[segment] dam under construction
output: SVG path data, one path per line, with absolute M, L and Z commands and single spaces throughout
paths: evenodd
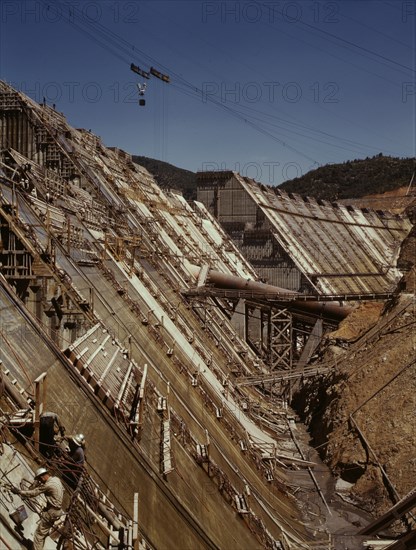
M 405 211 L 415 197 L 404 197 L 399 211 L 373 210 L 274 191 L 232 171 L 198 173 L 198 200 L 189 204 L 178 191 L 160 189 L 152 175 L 121 149 L 106 146 L 89 130 L 72 128 L 62 114 L 44 103 L 40 105 L 2 81 L 0 87 L 0 217 L 1 519 L 2 548 L 29 548 L 43 502 L 14 493 L 11 488 L 28 489 L 40 465 L 61 479 L 65 487 L 63 513 L 51 529 L 44 548 L 80 549 L 189 550 L 203 549 L 340 550 L 415 548 L 415 527 L 411 511 L 415 504 L 412 426 L 409 419 L 402 440 L 410 456 L 400 467 L 400 483 L 379 456 L 360 413 L 403 375 L 414 381 L 415 349 L 410 337 L 400 349 L 401 358 L 384 361 L 395 367 L 352 408 L 343 440 L 362 444 L 360 460 L 354 460 L 336 477 L 318 452 L 329 440 L 314 445 L 302 419 L 312 412 L 304 403 L 308 392 L 319 414 L 325 398 L 312 385 L 328 377 L 338 383 L 343 368 L 357 367 L 357 359 L 379 339 L 391 337 L 415 321 L 413 263 L 402 259 L 403 244 L 413 236 L 413 223 Z M 372 514 L 346 494 L 370 463 L 385 506 Z M 65 442 L 76 440 L 76 434 L 83 434 L 85 460 L 73 483 L 73 467 Z M 56 414 L 61 431 L 45 448 L 41 427 L 47 413 Z M 352 338 L 340 333 L 365 308 L 375 314 L 374 322 L 363 323 Z M 403 415 L 414 408 L 414 400 L 403 400 Z

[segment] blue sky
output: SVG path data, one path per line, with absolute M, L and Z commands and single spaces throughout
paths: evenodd
M 69 0 L 29 0 L 24 2 L 3 0 L 0 4 L 0 77 L 41 103 L 44 99 L 65 114 L 70 125 L 91 129 L 109 146 L 117 146 L 131 153 L 160 159 L 193 171 L 228 168 L 273 186 L 300 175 L 320 165 L 382 154 L 404 157 L 415 156 L 416 48 L 416 9 L 414 0 L 307 0 L 256 2 L 213 1 Z M 146 106 L 139 106 L 136 84 L 145 81 L 129 69 L 132 62 L 147 72 L 151 66 L 170 76 L 170 84 L 151 76 L 145 92 Z

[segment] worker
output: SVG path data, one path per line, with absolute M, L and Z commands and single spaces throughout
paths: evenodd
M 63 438 L 65 433 L 65 429 L 56 413 L 52 412 L 45 412 L 40 415 L 39 435 L 40 447 L 40 452 L 46 457 L 50 458 L 55 452 L 56 441 L 55 437 L 58 430 Z
M 33 489 L 24 490 L 14 487 L 10 488 L 12 492 L 23 497 L 36 497 L 42 494 L 46 497 L 46 507 L 40 512 L 40 520 L 34 533 L 33 546 L 33 550 L 42 550 L 44 547 L 45 540 L 48 535 L 51 528 L 55 522 L 63 513 L 62 508 L 64 489 L 61 480 L 57 477 L 51 475 L 47 468 L 41 467 L 36 471 L 35 478 L 37 484 Z
M 86 450 L 85 445 L 86 441 L 85 436 L 81 433 L 77 433 L 79 434 L 65 436 L 65 439 L 67 443 L 66 450 L 67 454 L 77 463 L 83 463 L 86 459 Z
M 84 470 L 85 456 L 85 438 L 83 434 L 80 433 L 67 438 L 69 447 L 67 454 L 68 459 L 66 463 L 64 478 L 72 488 L 76 488 Z
M 70 452 L 70 457 L 75 463 L 83 465 L 85 461 L 85 436 L 80 433 L 74 436 L 69 440 Z

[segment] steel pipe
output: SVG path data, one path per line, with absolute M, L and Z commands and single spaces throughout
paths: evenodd
M 209 284 L 222 289 L 229 289 L 255 292 L 259 298 L 274 298 L 278 303 L 280 294 L 283 302 L 287 296 L 301 296 L 298 292 L 240 277 L 229 274 L 222 273 L 214 270 L 209 270 L 206 281 Z M 287 303 L 286 307 L 289 309 L 324 317 L 339 321 L 345 318 L 353 309 L 349 306 L 340 306 L 330 302 L 296 300 L 295 298 Z M 193 265 L 190 269 L 193 276 L 197 279 L 199 275 L 201 268 Z

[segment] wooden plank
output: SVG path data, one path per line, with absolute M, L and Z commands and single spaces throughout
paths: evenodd
M 101 375 L 97 383 L 97 384 L 101 385 L 104 379 L 107 375 L 113 364 L 117 356 L 120 351 L 120 347 L 116 347 L 116 349 L 107 366 Z
M 129 366 L 128 368 L 119 392 L 115 402 L 115 407 L 119 409 L 120 403 L 120 402 L 124 394 L 127 383 L 134 365 L 133 361 L 130 361 Z
M 89 366 L 90 364 L 104 347 L 106 343 L 110 338 L 110 335 L 107 335 L 103 342 L 97 348 L 91 355 L 84 364 L 85 367 Z

